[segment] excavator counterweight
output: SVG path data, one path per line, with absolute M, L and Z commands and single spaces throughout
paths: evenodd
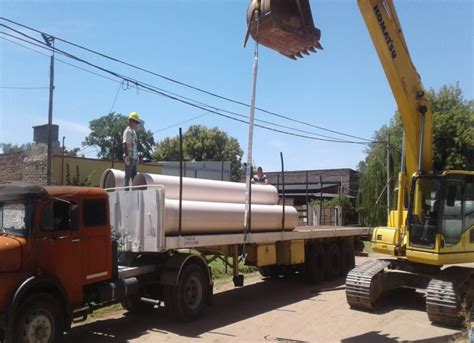
M 311 52 L 316 52 L 316 49 L 323 49 L 320 43 L 321 31 L 314 26 L 309 0 L 253 0 L 249 5 L 247 13 L 248 32 L 256 42 L 276 51 L 292 59 L 301 58 Z

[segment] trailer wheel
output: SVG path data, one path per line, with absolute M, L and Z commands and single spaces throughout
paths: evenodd
M 307 251 L 304 268 L 304 276 L 306 281 L 310 283 L 317 283 L 323 281 L 326 272 L 327 266 L 327 259 L 326 250 L 323 244 L 312 244 Z
M 327 251 L 328 260 L 327 279 L 329 280 L 333 280 L 340 276 L 342 268 L 342 264 L 341 253 L 339 246 L 335 243 L 331 243 L 328 248 Z
M 341 255 L 342 261 L 341 276 L 346 276 L 350 270 L 352 270 L 355 266 L 355 251 L 353 243 L 349 241 L 344 241 L 341 245 Z
M 131 296 L 124 298 L 121 302 L 122 307 L 127 311 L 132 314 L 138 314 L 149 313 L 153 310 L 155 305 L 154 304 L 141 301 L 139 297 L 137 296 Z
M 208 304 L 209 292 L 209 287 L 210 287 L 208 278 L 202 267 L 194 263 L 192 263 L 185 266 L 177 286 L 172 286 L 165 288 L 165 305 L 170 315 L 176 319 L 183 321 L 188 321 L 196 319 L 204 310 Z
M 65 325 L 64 320 L 65 316 L 58 301 L 54 297 L 47 293 L 41 293 L 27 297 L 19 307 L 13 321 L 12 329 L 6 337 L 6 341 L 11 342 L 57 342 L 61 340 Z
M 258 271 L 259 271 L 262 277 L 277 278 L 278 278 L 282 271 L 280 267 L 278 266 L 261 266 L 263 267 L 258 267 Z

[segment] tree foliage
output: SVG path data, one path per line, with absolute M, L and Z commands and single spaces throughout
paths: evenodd
M 437 93 L 430 89 L 429 93 L 433 112 L 433 133 L 434 155 L 433 165 L 435 170 L 459 169 L 474 170 L 474 101 L 468 101 L 463 99 L 462 92 L 458 85 L 454 86 L 448 86 L 444 85 Z
M 92 146 L 96 146 L 100 149 L 97 156 L 102 159 L 108 159 L 123 160 L 123 147 L 122 142 L 123 132 L 128 125 L 128 117 L 119 113 L 112 112 L 97 119 L 90 121 L 89 126 L 91 133 L 85 139 L 82 145 Z M 136 130 L 139 142 L 138 147 L 138 151 L 142 153 L 143 158 L 151 159 L 155 143 L 152 131 L 146 130 L 141 126 Z
M 474 170 L 474 102 L 465 100 L 459 85 L 449 86 L 445 85 L 437 92 L 432 89 L 428 92 L 432 107 L 433 117 L 433 170 L 440 171 L 450 169 L 461 169 Z M 367 158 L 359 163 L 358 169 L 360 173 L 360 189 L 357 209 L 364 225 L 382 225 L 386 223 L 386 215 L 387 201 L 383 190 L 387 182 L 386 167 L 386 146 L 387 136 L 390 135 L 390 174 L 393 178 L 389 185 L 393 191 L 400 167 L 403 128 L 399 113 L 397 111 L 389 124 L 375 132 L 374 141 L 380 143 L 371 143 L 366 150 Z M 396 201 L 396 193 L 392 192 L 390 203 L 392 209 Z
M 64 148 L 62 151 L 64 156 L 72 157 L 76 157 L 78 156 L 78 152 L 81 151 L 81 148 L 77 147 L 75 148 L 70 149 Z M 81 156 L 84 157 L 84 155 Z
M 0 148 L 3 152 L 4 154 L 20 152 L 24 152 L 30 150 L 32 144 L 30 143 L 23 144 L 19 145 L 10 143 L 0 143 Z
M 199 125 L 194 125 L 189 127 L 187 131 L 183 134 L 183 155 L 184 160 L 207 161 L 231 161 L 231 179 L 234 181 L 240 181 L 241 171 L 239 156 L 243 156 L 243 152 L 238 142 L 235 138 L 229 136 L 226 132 L 222 131 L 217 128 L 209 128 Z M 171 138 L 167 137 L 158 143 L 154 155 L 154 160 L 161 161 L 179 161 L 179 135 Z

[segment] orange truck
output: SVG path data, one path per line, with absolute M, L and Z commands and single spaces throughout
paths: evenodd
M 153 251 L 135 251 L 115 237 L 111 222 L 113 211 L 110 193 L 103 189 L 88 187 L 44 187 L 14 183 L 2 183 L 0 187 L 0 339 L 9 342 L 54 342 L 60 340 L 63 332 L 68 330 L 73 322 L 84 320 L 95 309 L 119 302 L 130 312 L 145 312 L 163 304 L 171 315 L 180 320 L 191 320 L 199 316 L 211 301 L 213 286 L 210 268 L 205 257 L 211 255 L 231 257 L 235 286 L 243 285 L 242 275 L 238 274 L 238 262 L 243 250 L 246 252 L 246 263 L 258 267 L 263 276 L 276 276 L 291 272 L 301 272 L 311 281 L 334 278 L 346 274 L 354 265 L 354 246 L 359 237 L 368 233 L 366 228 L 334 227 L 328 228 L 302 226 L 288 232 L 283 231 L 242 234 L 167 236 L 160 227 L 152 228 L 162 240 Z M 121 192 L 132 196 L 159 191 L 153 189 Z

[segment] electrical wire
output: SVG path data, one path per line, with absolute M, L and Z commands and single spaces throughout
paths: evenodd
M 49 46 L 37 39 L 7 26 L 1 23 L 0 25 L 36 42 L 34 43 L 13 35 L 4 32 L 0 32 L 16 39 L 18 39 L 46 50 L 57 53 L 97 69 L 121 79 L 123 81 L 129 82 L 136 86 L 151 92 L 188 105 L 197 108 L 201 109 L 232 120 L 248 124 L 248 121 L 239 119 L 219 112 L 218 110 L 210 110 L 208 105 L 203 106 L 192 102 L 192 100 L 184 100 L 177 95 L 171 95 L 160 89 L 154 86 L 120 74 L 87 61 L 56 47 Z M 298 137 L 321 141 L 338 143 L 361 144 L 369 144 L 366 142 L 361 142 L 332 139 L 319 138 L 285 131 L 258 124 L 254 125 L 263 129 L 288 135 Z M 271 125 L 282 127 L 297 131 L 303 131 L 297 129 L 269 122 L 265 122 Z M 248 118 L 242 115 L 238 115 L 241 116 Z
M 223 96 L 177 80 L 163 75 L 133 64 L 124 61 L 105 54 L 72 42 L 62 38 L 52 35 L 31 27 L 0 16 L 1 19 L 11 23 L 35 32 L 38 33 L 47 35 L 62 42 L 97 55 L 110 60 L 133 68 L 155 76 L 174 83 L 200 92 L 229 102 L 248 107 L 250 107 L 250 105 L 246 103 Z M 293 118 L 261 108 L 256 107 L 257 110 L 274 116 L 318 129 L 336 134 L 361 140 L 370 142 L 372 140 L 348 134 L 338 131 L 329 129 Z M 1 23 L 0 26 L 8 27 Z
M 0 86 L 0 89 L 4 89 L 21 90 L 32 90 L 45 89 L 49 89 L 49 87 L 24 87 L 6 86 Z
M 169 129 L 186 123 L 194 120 L 205 116 L 211 113 L 211 112 L 208 111 L 206 112 L 191 118 L 169 126 L 155 131 L 152 133 L 158 133 Z

